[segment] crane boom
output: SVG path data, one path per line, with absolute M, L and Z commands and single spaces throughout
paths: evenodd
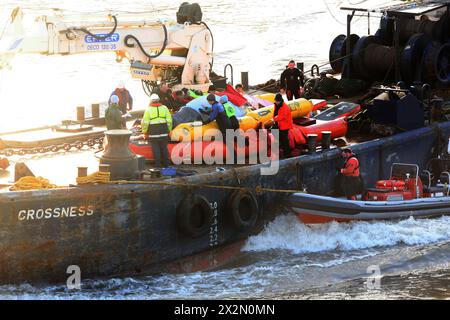
M 71 21 L 59 12 L 51 15 L 43 15 L 35 17 L 30 28 L 26 28 L 24 12 L 17 7 L 11 14 L 11 18 L 3 33 L 0 37 L 0 69 L 8 65 L 16 54 L 23 53 L 35 53 L 49 55 L 66 55 L 102 52 L 115 52 L 118 63 L 124 58 L 130 60 L 132 77 L 148 82 L 155 83 L 162 81 L 195 89 L 204 89 L 211 84 L 210 79 L 212 56 L 212 34 L 206 24 L 202 23 L 195 24 L 158 21 L 154 22 L 145 20 L 123 21 L 115 15 L 109 15 L 107 21 Z

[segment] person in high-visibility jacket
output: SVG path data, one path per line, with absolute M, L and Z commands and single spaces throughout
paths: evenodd
M 361 193 L 363 185 L 362 180 L 360 174 L 359 165 L 359 161 L 354 154 L 350 148 L 346 148 L 342 150 L 342 156 L 345 160 L 344 167 L 339 171 L 342 175 L 342 179 L 341 186 L 346 197 L 350 200 L 357 200 L 356 195 Z
M 168 150 L 167 147 L 169 140 L 169 133 L 172 129 L 172 117 L 169 110 L 166 106 L 159 103 L 160 99 L 157 94 L 152 94 L 150 98 L 150 104 L 144 114 L 142 121 L 142 133 L 148 138 L 152 148 L 156 166 L 161 167 L 161 159 L 165 168 L 169 166 Z
M 225 112 L 228 118 L 230 126 L 233 130 L 235 130 L 239 129 L 239 122 L 236 116 L 236 112 L 235 108 L 229 101 L 228 97 L 225 95 L 220 97 L 220 102 L 223 106 L 225 110 Z

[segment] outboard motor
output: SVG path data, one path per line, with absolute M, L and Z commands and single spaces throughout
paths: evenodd
M 200 5 L 196 3 L 191 4 L 187 2 L 183 2 L 180 6 L 178 11 L 176 15 L 177 15 L 177 23 L 180 24 L 185 24 L 186 22 L 190 24 L 197 24 L 201 22 L 202 20 L 202 13 Z

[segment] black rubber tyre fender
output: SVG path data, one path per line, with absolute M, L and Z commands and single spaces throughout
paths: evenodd
M 256 223 L 258 218 L 259 212 L 259 208 L 257 200 L 255 196 L 251 192 L 247 191 L 236 191 L 231 194 L 229 199 L 227 208 L 233 224 L 235 228 L 241 231 L 247 230 L 253 227 Z
M 197 194 L 193 194 L 186 197 L 181 201 L 177 208 L 177 225 L 180 231 L 184 234 L 191 237 L 199 237 L 207 233 L 212 222 L 213 214 L 209 201 L 203 196 Z

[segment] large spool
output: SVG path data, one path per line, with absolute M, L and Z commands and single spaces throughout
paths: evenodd
M 405 47 L 401 49 L 400 61 L 399 61 L 402 80 L 410 84 L 416 81 L 419 81 L 432 84 L 437 82 L 446 85 L 450 84 L 450 71 L 449 67 L 450 47 L 450 43 L 442 45 L 439 42 L 433 41 L 431 36 L 426 34 L 416 34 L 409 39 Z M 369 81 L 393 81 L 395 73 L 395 59 L 396 53 L 394 47 L 383 45 L 382 41 L 377 37 L 373 36 L 367 36 L 359 39 L 354 48 L 352 54 L 352 77 Z
M 343 69 L 344 59 L 347 54 L 347 44 L 350 40 L 350 48 L 351 48 L 350 52 L 352 52 L 355 45 L 360 37 L 355 34 L 351 34 L 348 40 L 346 35 L 341 34 L 334 39 L 330 47 L 329 54 L 329 59 L 331 67 L 335 72 L 342 72 Z
M 399 39 L 402 44 L 406 44 L 411 37 L 416 34 L 421 33 L 429 35 L 434 41 L 445 42 L 449 39 L 450 33 L 450 19 L 449 15 L 445 14 L 437 21 L 433 21 L 424 16 L 419 20 L 412 18 L 404 17 L 398 18 Z M 382 17 L 380 21 L 380 35 L 382 39 L 388 43 L 392 43 L 394 31 L 394 17 L 387 16 L 389 17 Z

